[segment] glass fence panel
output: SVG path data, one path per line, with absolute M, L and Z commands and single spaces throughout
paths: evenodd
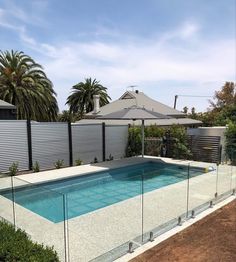
M 65 221 L 66 217 L 64 196 L 56 191 L 50 190 L 51 184 L 32 184 L 17 177 L 14 177 L 13 180 L 15 209 L 16 227 L 25 230 L 32 240 L 54 248 L 59 256 L 60 261 L 67 261 L 67 251 L 66 244 L 67 240 L 65 230 Z M 12 200 L 11 194 L 8 198 Z
M 10 194 L 11 198 L 13 194 L 12 185 L 12 177 L 5 175 L 0 175 L 0 219 L 5 220 L 13 224 L 15 224 L 14 207 L 14 202 L 13 202 L 6 196 L 9 196 Z
M 131 166 L 95 174 L 88 176 L 76 177 L 73 188 L 68 187 L 67 201 L 68 205 L 68 228 L 70 261 L 113 261 L 130 250 L 137 248 L 141 244 L 142 226 L 142 198 L 141 194 L 142 174 L 142 165 L 138 166 Z
M 228 195 L 232 193 L 235 187 L 235 169 L 236 159 L 235 152 L 235 148 L 234 144 L 227 145 L 226 150 L 226 154 L 225 161 L 222 163 L 218 165 L 218 177 L 217 190 L 218 198 L 220 198 Z
M 217 185 L 217 197 L 220 198 L 228 195 L 232 193 L 233 185 L 233 167 L 231 163 L 232 162 L 225 162 L 227 163 L 219 164 L 217 167 L 218 176 Z
M 197 213 L 209 207 L 211 202 L 215 200 L 217 188 L 217 164 L 215 163 L 200 162 L 196 161 L 191 161 L 189 168 L 189 188 L 188 209 L 190 216 L 192 211 Z
M 232 156 L 231 166 L 232 170 L 232 182 L 231 189 L 232 189 L 234 194 L 236 194 L 235 190 L 236 192 L 236 144 L 235 147 L 231 154 Z
M 188 172 L 188 161 L 167 159 L 165 160 L 157 160 L 152 162 L 152 166 L 146 169 L 143 175 L 144 179 L 143 212 L 143 240 L 144 242 L 155 236 L 165 232 L 180 223 L 186 217 L 187 205 Z

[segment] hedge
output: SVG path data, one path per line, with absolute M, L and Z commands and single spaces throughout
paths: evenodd
M 59 259 L 56 252 L 53 248 L 42 245 L 31 241 L 25 232 L 19 229 L 15 230 L 13 226 L 8 223 L 0 221 L 0 261 L 3 262 L 55 262 L 59 261 Z

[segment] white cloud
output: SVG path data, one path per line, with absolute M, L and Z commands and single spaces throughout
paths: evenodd
M 47 25 L 47 23 L 45 19 L 43 19 L 43 14 L 47 7 L 48 3 L 47 1 L 30 1 L 28 4 L 28 8 L 26 9 L 22 9 L 21 5 L 17 4 L 13 1 L 7 0 L 3 1 L 2 8 L 0 8 L 0 21 L 4 21 L 3 25 L 9 25 L 9 24 L 16 27 L 26 25 L 36 25 L 41 27 Z
M 231 80 L 234 75 L 234 56 L 235 48 L 233 40 L 224 40 L 213 43 L 209 42 L 202 43 L 195 51 L 184 50 L 181 47 L 171 46 L 166 47 L 157 45 L 156 42 L 139 45 L 132 43 L 122 45 L 114 43 L 112 44 L 94 42 L 84 43 L 67 43 L 57 47 L 47 46 L 45 50 L 49 55 L 42 61 L 45 67 L 46 71 L 53 81 L 62 103 L 64 103 L 67 96 L 69 87 L 86 77 L 95 77 L 100 80 L 105 85 L 109 87 L 109 91 L 112 96 L 119 96 L 119 92 L 131 84 L 136 84 L 140 86 L 152 84 L 161 81 L 193 82 L 200 85 L 200 89 L 193 90 L 200 94 L 206 91 L 205 87 L 200 83 L 212 81 L 220 83 L 227 80 Z M 190 89 L 190 93 L 194 91 Z M 208 92 L 213 92 L 214 89 Z
M 180 30 L 178 31 L 180 31 L 180 35 L 184 38 L 188 38 L 194 36 L 199 30 L 199 26 L 197 24 L 191 23 L 187 23 L 185 24 L 184 24 Z
M 53 45 L 48 43 L 39 43 L 29 36 L 24 26 L 13 26 L 9 24 L 2 25 L 16 31 L 23 42 L 30 48 L 35 51 L 34 59 L 43 65 L 49 77 L 53 82 L 58 96 L 60 106 L 63 107 L 71 86 L 82 80 L 86 77 L 96 77 L 103 84 L 109 88 L 108 92 L 114 98 L 119 97 L 126 87 L 132 84 L 137 84 L 141 90 L 143 86 L 155 89 L 160 81 L 165 81 L 193 83 L 189 90 L 196 93 L 201 94 L 206 92 L 206 87 L 203 83 L 209 82 L 220 83 L 227 80 L 234 80 L 235 68 L 235 44 L 234 39 L 222 39 L 212 42 L 204 39 L 200 34 L 200 26 L 195 23 L 186 22 L 181 25 L 176 27 L 173 31 L 164 33 L 160 36 L 148 39 L 129 38 L 130 36 L 122 35 L 123 42 L 109 41 L 65 42 Z M 173 96 L 173 92 L 180 92 L 181 90 L 172 86 L 169 92 L 169 96 Z M 211 85 L 208 93 L 213 93 L 214 89 Z M 183 93 L 188 91 L 188 87 L 184 87 Z M 0 12 L 0 25 L 1 23 L 1 10 Z M 162 90 L 165 95 L 167 90 Z M 102 32 L 110 32 L 103 29 Z

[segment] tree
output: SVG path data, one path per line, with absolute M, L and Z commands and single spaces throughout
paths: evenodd
M 226 82 L 220 91 L 216 91 L 214 97 L 214 101 L 210 100 L 210 107 L 207 112 L 201 113 L 197 113 L 195 117 L 194 117 L 190 115 L 190 117 L 197 119 L 202 121 L 204 126 L 224 126 L 229 123 L 232 122 L 236 122 L 236 84 L 232 82 Z
M 183 113 L 187 114 L 188 112 L 188 107 L 186 105 L 183 109 Z
M 81 82 L 77 84 L 72 87 L 72 93 L 67 99 L 66 105 L 68 103 L 70 112 L 75 113 L 79 113 L 81 117 L 86 113 L 87 113 L 93 110 L 93 96 L 96 95 L 100 95 L 100 106 L 103 106 L 109 103 L 110 98 L 107 93 L 107 88 L 101 85 L 96 79 L 92 80 L 91 78 L 87 78 L 86 77 L 85 82 Z
M 61 114 L 60 112 L 58 115 L 58 119 L 57 117 L 58 122 L 72 122 L 79 121 L 80 119 L 79 115 L 75 113 L 72 113 L 68 110 L 63 110 Z
M 215 93 L 214 100 L 216 100 L 216 102 L 210 100 L 210 104 L 213 109 L 214 110 L 218 110 L 223 108 L 226 106 L 228 107 L 236 104 L 236 84 L 232 82 L 226 82 L 220 91 L 216 91 Z
M 22 52 L 14 51 L 10 51 L 0 52 L 0 99 L 10 103 L 16 106 L 18 119 L 30 119 L 40 121 L 51 121 L 56 120 L 58 109 L 56 94 L 53 88 L 52 82 L 47 77 L 43 70 L 42 66 L 38 64 L 30 57 Z

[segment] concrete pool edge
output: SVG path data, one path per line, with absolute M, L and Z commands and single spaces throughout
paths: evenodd
M 197 163 L 197 168 L 201 164 L 202 168 L 208 167 L 213 164 L 209 163 L 201 162 L 197 162 L 190 160 L 178 160 L 170 158 L 158 157 L 146 156 L 142 157 L 138 156 L 134 157 L 112 160 L 114 161 L 107 161 L 94 164 L 89 164 L 78 166 L 68 167 L 59 169 L 37 172 L 39 173 L 32 173 L 15 176 L 14 178 L 21 180 L 25 182 L 32 183 L 34 184 L 47 182 L 80 176 L 86 175 L 98 172 L 100 172 L 127 166 L 143 163 L 151 161 L 156 162 L 161 162 L 169 164 L 183 165 L 187 165 L 192 163 L 192 166 Z

